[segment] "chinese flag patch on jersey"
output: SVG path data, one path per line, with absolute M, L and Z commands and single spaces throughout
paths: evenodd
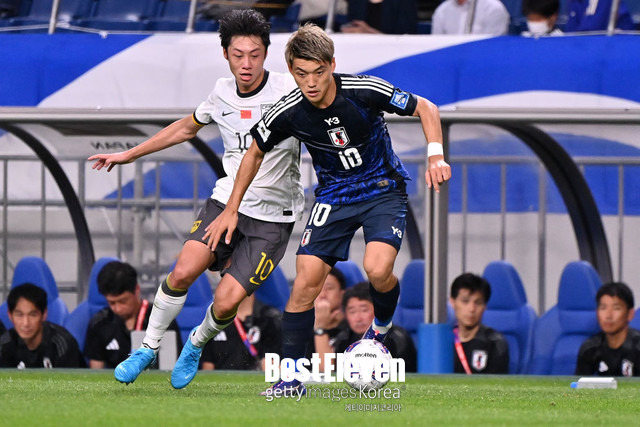
M 251 119 L 252 117 L 251 110 L 241 110 L 241 119 Z

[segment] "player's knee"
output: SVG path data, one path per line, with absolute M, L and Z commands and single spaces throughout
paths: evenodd
M 373 283 L 381 283 L 389 281 L 393 273 L 392 267 L 386 265 L 382 263 L 365 263 L 364 268 L 367 276 L 369 280 Z
M 221 300 L 217 299 L 214 300 L 213 309 L 215 316 L 219 319 L 227 319 L 234 315 L 237 311 L 238 305 L 231 301 L 224 299 Z
M 169 277 L 169 286 L 174 289 L 188 289 L 197 277 L 194 273 L 183 267 L 178 264 L 174 268 Z

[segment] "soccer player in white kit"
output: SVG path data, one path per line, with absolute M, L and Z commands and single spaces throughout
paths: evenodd
M 93 168 L 111 170 L 115 165 L 129 163 L 141 157 L 193 138 L 203 126 L 213 122 L 218 123 L 224 144 L 223 166 L 227 176 L 217 180 L 212 195 L 200 212 L 179 255 L 177 264 L 158 288 L 142 346 L 116 367 L 114 374 L 118 381 L 129 384 L 155 360 L 160 342 L 168 326 L 180 312 L 185 302 L 189 286 L 207 269 L 224 272 L 203 323 L 192 331 L 172 372 L 171 384 L 177 389 L 186 386 L 195 376 L 203 345 L 233 322 L 239 303 L 260 286 L 283 257 L 295 221 L 301 218 L 304 205 L 304 194 L 300 179 L 300 143 L 292 138 L 265 157 L 260 172 L 242 201 L 238 230 L 233 234 L 230 244 L 219 244 L 213 253 L 203 239 L 209 224 L 222 212 L 233 187 L 233 179 L 244 155 L 252 140 L 249 130 L 275 102 L 296 87 L 292 76 L 268 71 L 263 68 L 269 44 L 269 24 L 258 12 L 246 9 L 233 11 L 220 20 L 220 36 L 224 54 L 234 77 L 219 79 L 206 101 L 202 102 L 192 115 L 176 121 L 139 145 L 124 152 L 91 156 L 88 160 L 95 160 Z

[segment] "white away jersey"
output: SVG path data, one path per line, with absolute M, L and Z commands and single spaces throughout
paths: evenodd
M 214 121 L 218 124 L 224 145 L 223 166 L 227 176 L 223 178 L 218 179 L 212 193 L 212 198 L 226 204 L 231 193 L 235 177 L 244 154 L 251 144 L 253 138 L 250 133 L 251 128 L 274 103 L 297 87 L 291 75 L 265 71 L 264 80 L 255 91 L 245 94 L 238 94 L 235 78 L 221 78 L 217 80 L 214 90 L 210 93 L 206 101 L 200 104 L 193 115 L 195 121 L 204 125 Z M 272 222 L 293 222 L 301 218 L 304 205 L 303 187 L 300 181 L 300 142 L 296 139 L 290 138 L 281 143 L 266 155 L 256 176 L 245 194 L 239 209 L 240 213 L 256 219 Z

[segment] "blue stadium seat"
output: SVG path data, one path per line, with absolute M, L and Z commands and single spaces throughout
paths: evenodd
M 97 276 L 106 264 L 113 261 L 119 261 L 119 259 L 114 257 L 102 257 L 95 262 L 91 270 L 88 284 L 87 299 L 81 302 L 69 315 L 65 321 L 64 326 L 75 338 L 82 352 L 83 351 L 86 337 L 86 333 L 88 325 L 92 317 L 99 311 L 108 306 L 107 300 L 98 290 Z
M 145 29 L 148 31 L 186 31 L 190 5 L 190 1 L 180 0 L 159 0 L 158 4 L 157 13 L 153 16 L 149 16 L 146 22 Z M 200 19 L 195 19 L 194 26 L 194 31 L 207 31 L 212 32 L 217 30 L 219 26 L 217 21 Z
M 335 267 L 342 272 L 345 278 L 346 283 L 346 287 L 350 287 L 362 281 L 366 280 L 362 272 L 358 266 L 354 261 L 350 260 L 340 261 L 335 264 Z
M 483 276 L 491 286 L 492 293 L 482 320 L 482 323 L 502 333 L 508 342 L 510 358 L 509 373 L 526 374 L 531 355 L 533 344 L 533 336 L 536 318 L 536 314 L 534 310 L 528 303 L 525 291 L 520 277 L 513 265 L 505 261 L 495 261 L 488 264 L 483 272 Z
M 145 19 L 156 14 L 158 0 L 95 0 L 95 10 L 92 16 L 78 19 L 77 24 L 78 26 L 110 31 L 141 31 L 145 29 Z
M 290 295 L 290 288 L 289 283 L 280 267 L 276 266 L 269 276 L 258 289 L 255 293 L 257 299 L 263 303 L 277 308 L 283 312 Z
M 28 256 L 21 259 L 16 265 L 12 281 L 11 288 L 26 283 L 31 283 L 40 287 L 46 291 L 48 300 L 47 315 L 47 320 L 53 323 L 63 326 L 65 320 L 69 313 L 66 305 L 59 295 L 56 282 L 48 265 L 42 258 L 33 256 Z M 6 301 L 0 307 L 0 319 L 7 329 L 14 327 L 8 316 L 8 309 Z
M 301 7 L 301 3 L 292 3 L 287 9 L 284 15 L 274 15 L 270 17 L 271 29 L 272 32 L 293 32 L 297 30 L 299 23 L 299 16 Z
M 404 271 L 400 280 L 400 296 L 393 320 L 394 324 L 407 330 L 410 334 L 414 341 L 414 343 L 418 348 L 418 338 L 417 336 L 419 325 L 424 323 L 424 294 L 425 278 L 424 276 L 425 264 L 423 259 L 414 259 L 409 262 Z
M 176 318 L 181 334 L 182 343 L 184 344 L 188 338 L 190 331 L 201 323 L 204 318 L 207 309 L 213 300 L 213 296 L 210 283 L 205 272 L 198 277 L 190 287 L 188 292 L 186 301 L 184 306 Z
M 640 308 L 637 308 L 635 311 L 634 317 L 630 323 L 630 327 L 634 328 L 635 329 L 640 330 Z
M 11 19 L 9 24 L 18 26 L 35 25 L 48 25 L 50 19 L 53 0 L 33 0 L 30 5 L 28 13 Z M 59 4 L 58 15 L 58 24 L 63 23 L 71 24 L 75 19 L 82 17 L 88 17 L 91 13 L 93 0 L 61 0 Z
M 534 333 L 534 344 L 529 373 L 539 375 L 574 375 L 578 351 L 584 340 L 600 331 L 596 315 L 596 294 L 602 283 L 597 273 L 589 263 L 584 261 L 576 261 L 568 264 L 563 270 L 559 284 L 557 305 L 553 307 L 541 316 L 537 321 Z

